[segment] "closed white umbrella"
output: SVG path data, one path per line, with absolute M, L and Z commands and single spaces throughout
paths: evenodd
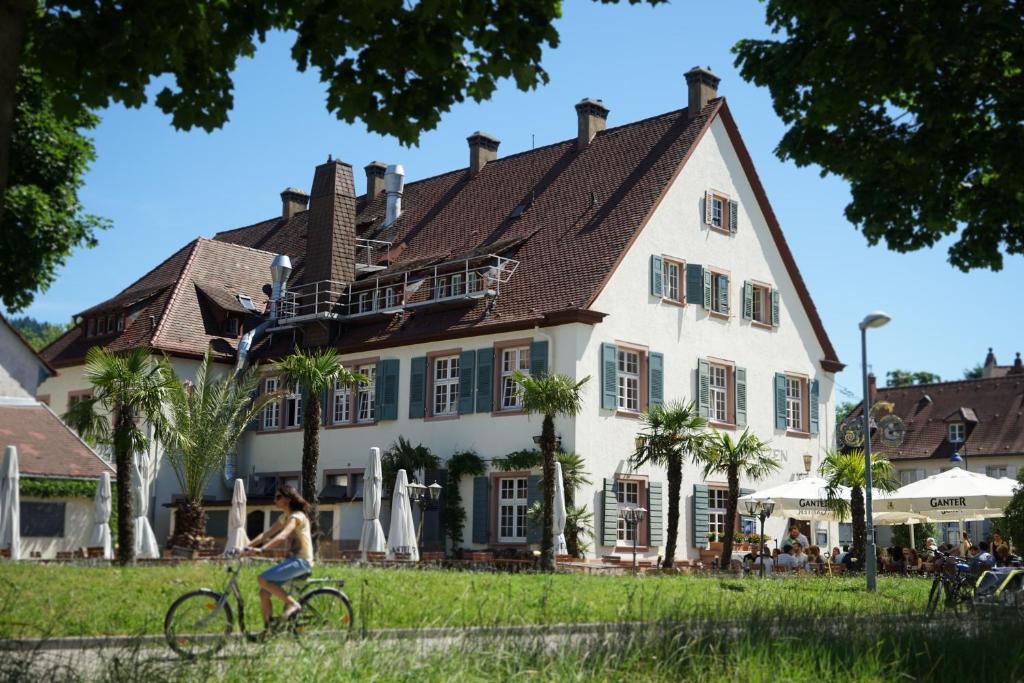
M 155 482 L 159 460 L 156 454 L 156 447 L 154 443 L 146 453 L 137 453 L 133 459 L 132 476 L 135 546 L 135 557 L 142 559 L 156 559 L 160 557 L 160 550 L 148 518 L 149 507 L 153 483 Z
M 398 473 L 392 495 L 392 502 L 391 519 L 387 545 L 387 559 L 391 560 L 396 559 L 396 553 L 407 554 L 412 561 L 419 561 L 419 552 L 416 543 L 416 533 L 407 486 L 408 482 L 406 471 L 402 468 Z
M 17 450 L 15 446 L 11 445 L 6 447 L 2 472 L 0 472 L 0 548 L 7 547 L 10 551 L 10 559 L 18 561 L 21 557 L 19 476 Z
M 246 511 L 247 499 L 243 479 L 235 478 L 231 507 L 229 514 L 227 538 L 224 550 L 225 554 L 235 551 L 241 551 L 250 544 L 246 531 Z
M 956 468 L 913 482 L 886 496 L 882 502 L 881 512 L 914 512 L 927 517 L 932 521 L 951 521 L 997 517 L 1001 517 L 1012 496 L 1012 489 L 1007 482 L 981 474 Z
M 98 482 L 94 502 L 94 527 L 90 539 L 89 547 L 103 547 L 103 559 L 113 559 L 111 530 L 109 524 L 112 511 L 112 502 L 110 476 L 108 472 L 103 472 Z
M 384 532 L 379 519 L 382 490 L 382 473 L 380 449 L 373 446 L 370 450 L 370 459 L 364 473 L 363 496 L 363 523 L 359 548 L 362 553 L 362 559 L 366 562 L 369 552 L 384 552 L 387 548 Z
M 553 513 L 553 531 L 555 535 L 555 550 L 556 556 L 568 554 L 567 546 L 564 531 L 567 519 L 567 515 L 564 492 L 562 468 L 561 463 L 556 461 L 555 466 L 555 483 Z

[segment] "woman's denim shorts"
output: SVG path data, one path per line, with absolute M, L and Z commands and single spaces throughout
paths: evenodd
M 266 570 L 260 574 L 260 578 L 265 579 L 266 581 L 280 585 L 299 576 L 310 572 L 311 568 L 308 562 L 300 558 L 290 558 Z

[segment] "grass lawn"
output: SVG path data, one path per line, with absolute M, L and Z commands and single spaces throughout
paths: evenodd
M 632 578 L 607 576 L 502 574 L 390 569 L 361 569 L 346 565 L 318 567 L 316 574 L 346 578 L 346 591 L 353 600 L 357 627 L 370 629 L 396 627 L 517 625 L 522 624 L 600 622 L 718 617 L 735 618 L 762 613 L 782 613 L 811 616 L 865 615 L 922 612 L 930 582 L 926 580 L 880 577 L 878 594 L 868 596 L 863 589 L 863 578 L 795 578 L 768 580 L 673 576 Z M 182 593 L 202 586 L 219 590 L 226 578 L 223 566 L 213 563 L 185 563 L 175 566 L 144 566 L 125 568 L 35 564 L 27 563 L 0 563 L 0 638 L 161 633 L 163 616 L 173 600 Z M 255 578 L 262 564 L 243 568 L 242 584 L 250 614 L 259 613 Z

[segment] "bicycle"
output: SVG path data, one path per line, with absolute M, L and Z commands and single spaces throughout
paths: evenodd
M 239 586 L 239 577 L 244 558 L 236 551 L 227 556 L 231 560 L 225 568 L 230 577 L 221 591 L 203 588 L 185 593 L 175 600 L 167 611 L 164 622 L 165 638 L 170 648 L 183 659 L 193 659 L 212 656 L 224 646 L 234 627 L 234 615 L 230 602 L 233 597 L 237 608 L 239 632 L 250 642 L 261 642 L 268 636 L 273 636 L 285 631 L 297 638 L 309 635 L 324 635 L 338 632 L 343 638 L 349 634 L 353 625 L 353 612 L 350 599 L 341 589 L 345 580 L 326 577 L 312 579 L 308 573 L 284 583 L 285 590 L 300 603 L 303 608 L 288 620 L 275 619 L 263 634 L 252 633 L 246 628 L 244 599 Z
M 938 608 L 940 601 L 945 598 L 945 608 L 952 609 L 959 616 L 964 616 L 972 610 L 975 591 L 976 576 L 973 575 L 970 564 L 958 558 L 936 550 L 936 571 L 930 591 L 926 608 L 926 616 L 933 616 Z M 952 566 L 947 565 L 952 561 Z

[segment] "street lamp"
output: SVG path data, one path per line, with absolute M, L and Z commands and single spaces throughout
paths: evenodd
M 964 470 L 968 471 L 967 458 L 967 447 L 964 443 L 959 450 L 953 453 L 949 460 L 955 464 L 963 464 Z
M 633 574 L 637 574 L 637 541 L 638 535 L 637 531 L 640 523 L 644 520 L 647 510 L 639 506 L 623 507 L 620 514 L 630 527 L 633 541 Z
M 803 460 L 805 472 L 805 476 L 809 476 L 811 469 L 813 461 L 813 456 L 810 454 L 803 454 Z
M 862 417 L 863 421 L 865 467 L 865 504 L 866 530 L 865 566 L 867 589 L 870 593 L 876 590 L 876 575 L 877 567 L 873 523 L 872 489 L 871 432 L 870 404 L 866 342 L 866 333 L 869 328 L 879 328 L 890 322 L 891 317 L 883 311 L 874 311 L 866 316 L 858 325 L 861 332 L 863 383 Z
M 420 513 L 420 520 L 419 527 L 417 531 L 417 547 L 419 548 L 421 560 L 423 551 L 421 541 L 425 510 L 436 508 L 442 489 L 442 487 L 436 481 L 429 486 L 425 486 L 417 483 L 409 483 L 406 485 L 410 501 L 419 505 Z
M 745 506 L 749 516 L 757 517 L 760 521 L 760 549 L 759 553 L 760 565 L 760 577 L 764 577 L 765 558 L 764 553 L 764 526 L 766 518 L 772 514 L 776 503 L 771 499 L 763 500 L 749 500 L 745 501 Z

